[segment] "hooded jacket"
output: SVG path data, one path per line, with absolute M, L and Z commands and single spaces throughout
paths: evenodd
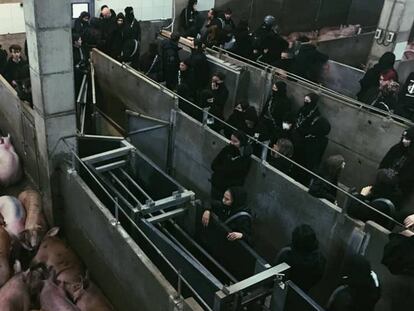
M 395 70 L 393 69 L 396 57 L 392 52 L 387 52 L 382 55 L 377 64 L 367 71 L 363 78 L 360 81 L 361 88 L 357 96 L 358 100 L 362 100 L 365 96 L 367 91 L 373 88 L 379 88 L 379 82 L 381 73 L 385 71 L 390 69 L 394 70 L 397 78 L 396 81 L 398 81 L 398 76 Z
M 300 109 L 297 114 L 295 125 L 295 129 L 302 135 L 305 136 L 310 134 L 311 128 L 315 121 L 320 115 L 320 113 L 317 105 L 319 100 L 319 96 L 315 93 L 311 93 L 305 96 L 310 97 L 311 101 L 310 103 L 306 103 Z
M 245 190 L 241 187 L 230 187 L 228 190 L 230 191 L 233 201 L 232 206 L 227 206 L 222 203 L 222 201 L 211 201 L 211 209 L 219 218 L 223 222 L 230 228 L 231 232 L 239 232 L 243 234 L 243 239 L 249 242 L 251 234 L 251 219 L 252 219 L 250 210 L 247 207 L 247 194 Z M 205 210 L 211 210 L 208 206 Z
M 292 243 L 290 247 L 287 247 L 281 250 L 276 258 L 275 265 L 285 262 L 291 266 L 289 274 L 289 279 L 291 280 L 304 291 L 307 292 L 321 280 L 325 269 L 326 259 L 320 251 L 318 247 L 319 244 L 314 231 L 309 225 L 301 225 L 294 230 L 292 234 Z
M 414 174 L 412 173 L 414 170 L 414 127 L 412 127 L 404 131 L 403 135 L 412 141 L 410 146 L 408 148 L 403 146 L 402 141 L 392 147 L 387 153 L 379 165 L 379 169 L 392 169 L 396 171 L 399 179 L 399 186 L 407 200 L 407 196 L 413 193 L 414 185 Z
M 273 91 L 269 98 L 263 110 L 262 109 L 261 119 L 265 119 L 270 120 L 274 128 L 281 128 L 282 126 L 283 119 L 286 115 L 292 111 L 292 105 L 290 101 L 287 96 L 287 86 L 285 82 L 279 81 L 275 83 L 277 87 L 278 91 Z
M 230 144 L 223 148 L 213 161 L 211 167 L 213 173 L 211 179 L 212 186 L 223 193 L 230 187 L 235 186 L 242 186 L 249 170 L 251 161 L 250 154 L 244 154 L 244 150 L 240 150 L 246 148 L 246 142 L 241 142 L 241 149 L 238 148 Z
M 80 16 L 75 20 L 74 25 L 74 33 L 77 33 L 83 37 L 89 26 L 89 22 L 87 22 L 83 20 L 85 17 L 89 17 L 90 19 L 90 15 L 89 13 L 85 11 L 86 12 L 82 12 Z

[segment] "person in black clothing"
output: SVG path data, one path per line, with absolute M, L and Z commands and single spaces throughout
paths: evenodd
M 382 55 L 377 64 L 376 64 L 370 69 L 366 72 L 364 76 L 360 81 L 361 88 L 357 95 L 358 100 L 362 100 L 365 96 L 367 91 L 372 88 L 378 88 L 379 86 L 380 74 L 388 70 L 393 70 L 394 65 L 396 57 L 392 52 L 387 52 Z M 398 81 L 398 76 L 395 71 L 397 78 L 395 81 Z
M 194 42 L 194 47 L 191 52 L 190 61 L 191 66 L 193 71 L 194 79 L 193 83 L 194 91 L 198 94 L 202 89 L 206 88 L 209 83 L 210 77 L 210 70 L 208 61 L 206 56 L 204 53 L 201 41 L 196 39 Z
M 243 129 L 245 128 L 246 124 L 246 111 L 249 107 L 250 106 L 248 102 L 244 100 L 241 101 L 237 103 L 237 104 L 234 108 L 233 112 L 229 117 L 226 122 L 237 129 L 244 132 Z M 229 138 L 233 132 L 234 131 L 230 128 L 225 128 L 224 132 L 226 137 Z
M 274 67 L 284 70 L 288 72 L 292 72 L 293 65 L 295 60 L 294 54 L 288 49 L 285 50 L 281 52 L 281 59 L 273 62 Z
M 22 48 L 18 45 L 14 44 L 9 47 L 10 56 L 11 55 L 6 64 L 3 73 L 4 78 L 15 88 L 19 82 L 28 78 L 30 74 L 28 69 L 29 69 L 27 61 L 24 60 L 21 55 Z
M 88 57 L 82 45 L 83 44 L 81 34 L 72 33 L 73 51 L 73 62 L 74 70 L 75 92 L 75 96 L 78 96 L 81 86 L 84 75 L 88 72 Z
M 112 14 L 111 10 L 107 7 L 102 10 L 100 21 L 101 38 L 102 40 L 103 46 L 101 47 L 103 51 L 104 52 L 108 54 L 110 51 L 111 40 L 114 32 L 116 29 L 116 16 Z
M 328 302 L 326 310 L 329 311 L 374 311 L 376 303 L 378 302 L 381 296 L 381 290 L 380 283 L 376 274 L 371 268 L 369 261 L 360 255 L 353 255 L 346 267 L 346 273 L 344 277 L 343 285 L 339 286 L 332 294 Z
M 205 207 L 202 218 L 202 223 L 204 226 L 208 226 L 210 220 L 211 212 L 217 215 L 222 222 L 230 228 L 231 232 L 228 233 L 227 238 L 229 241 L 244 240 L 248 242 L 250 241 L 251 233 L 251 220 L 252 218 L 250 210 L 246 207 L 247 193 L 242 187 L 231 187 L 224 192 L 222 201 L 212 200 L 211 205 Z
M 374 185 L 365 187 L 359 193 L 353 194 L 356 198 L 358 198 L 377 210 L 393 218 L 396 216 L 396 212 L 400 209 L 401 193 L 398 187 L 398 180 L 396 172 L 391 169 L 380 169 L 377 174 Z M 355 201 L 352 199 L 347 208 L 348 215 L 354 218 L 365 222 L 370 220 L 390 230 L 392 230 L 394 223 L 372 210 L 366 206 Z
M 395 145 L 390 149 L 382 160 L 379 166 L 379 169 L 391 169 L 395 171 L 397 175 L 399 182 L 399 187 L 402 193 L 402 204 L 403 204 L 409 201 L 413 195 L 414 189 L 414 127 L 411 127 L 403 132 L 402 138 L 400 142 Z
M 1 43 L 0 46 L 0 74 L 2 74 L 7 63 L 7 59 L 8 55 L 7 51 L 3 49 Z
M 73 32 L 76 33 L 80 34 L 83 40 L 85 40 L 84 35 L 87 31 L 87 29 L 90 25 L 89 26 L 90 15 L 89 13 L 85 11 L 86 12 L 82 12 L 79 17 L 75 20 L 74 25 Z
M 219 35 L 223 25 L 221 20 L 218 17 L 218 11 L 213 8 L 208 11 L 207 17 L 205 21 L 200 30 L 201 42 L 206 43 L 208 38 L 209 32 L 211 37 L 211 31 L 208 30 L 212 27 L 216 26 L 214 31 L 218 40 L 219 36 Z
M 191 37 L 195 38 L 197 36 L 198 30 L 198 19 L 199 13 L 197 10 L 197 5 L 198 1 L 196 0 L 189 0 L 187 5 L 182 11 L 180 15 L 180 25 L 184 37 Z
M 304 291 L 307 292 L 322 279 L 324 273 L 326 262 L 325 258 L 319 249 L 319 244 L 314 231 L 309 225 L 304 224 L 295 228 L 292 234 L 291 246 L 286 247 L 281 250 L 277 256 L 275 262 L 275 266 L 284 262 L 291 266 L 288 277 L 292 281 Z
M 294 148 L 292 142 L 284 138 L 280 138 L 275 141 L 271 141 L 269 146 L 272 150 L 267 156 L 267 162 L 275 168 L 284 173 L 290 176 L 292 173 L 292 166 L 293 166 L 292 162 L 281 156 L 282 155 L 290 159 L 293 157 L 294 152 Z
M 113 58 L 119 61 L 121 60 L 122 56 L 124 42 L 125 38 L 124 39 L 125 25 L 125 17 L 123 13 L 119 13 L 116 18 L 116 26 L 117 26 L 113 34 L 111 39 L 109 55 Z
M 250 106 L 246 109 L 245 114 L 245 121 L 242 127 L 241 126 L 241 131 L 252 137 L 255 135 L 257 123 L 258 123 L 258 115 L 255 107 L 251 106 Z
M 191 66 L 189 59 L 184 59 L 186 60 L 181 61 L 179 66 L 178 75 L 177 93 L 181 96 L 192 102 L 194 102 L 194 88 L 193 86 L 194 78 Z
M 179 69 L 180 60 L 178 53 L 180 49 L 178 43 L 180 36 L 178 33 L 172 33 L 170 39 L 162 42 L 161 49 L 161 55 L 164 79 L 165 79 L 167 88 L 172 90 L 176 89 L 178 81 L 177 73 Z
M 84 37 L 83 35 L 84 39 L 85 46 L 88 51 L 93 48 L 98 48 L 96 49 L 103 50 L 104 48 L 105 42 L 103 38 L 101 26 L 101 20 L 97 18 L 93 17 L 90 21 L 90 27 L 89 27 L 85 30 Z
M 228 7 L 224 12 L 222 16 L 220 18 L 222 22 L 223 28 L 223 36 L 224 42 L 230 42 L 233 38 L 234 33 L 236 26 L 232 18 L 232 10 Z
M 206 89 L 201 91 L 197 101 L 196 102 L 197 105 L 200 109 L 195 108 L 193 114 L 188 113 L 198 121 L 203 122 L 203 119 L 204 111 L 207 110 L 209 111 L 214 104 L 214 96 L 211 90 L 210 89 Z M 207 120 L 209 120 L 209 116 L 207 114 L 206 116 Z
M 125 39 L 128 40 L 134 40 L 138 41 L 139 45 L 141 44 L 141 29 L 140 22 L 135 19 L 133 8 L 131 7 L 126 7 L 124 11 L 125 11 L 125 19 L 126 23 L 125 32 Z
M 265 17 L 263 24 L 255 31 L 252 38 L 253 44 L 253 53 L 256 59 L 263 54 L 265 49 L 269 50 L 268 51 L 269 55 L 274 55 L 274 60 L 276 61 L 280 59 L 282 51 L 286 50 L 289 45 L 287 41 L 277 34 L 274 29 L 275 25 L 275 18 L 269 15 Z
M 406 80 L 406 81 L 402 88 L 401 87 L 401 92 L 399 96 L 398 102 L 395 113 L 410 120 L 410 121 L 414 122 L 414 72 L 411 72 Z
M 244 58 L 253 60 L 253 48 L 251 34 L 249 29 L 248 22 L 245 20 L 241 20 L 237 26 L 234 32 L 235 42 L 233 46 L 230 50 L 231 52 L 236 54 Z
M 282 131 L 282 126 L 283 118 L 292 111 L 292 104 L 287 95 L 287 86 L 285 82 L 282 81 L 278 81 L 273 84 L 272 88 L 272 92 L 267 101 L 264 107 L 260 116 L 258 125 L 260 136 L 260 140 L 263 141 L 271 139 L 276 133 Z
M 161 58 L 158 52 L 158 46 L 157 42 L 153 42 L 149 44 L 149 48 L 148 52 L 144 53 L 142 57 L 140 58 L 139 67 L 140 71 L 142 72 L 150 78 L 158 82 L 162 81 L 161 62 Z
M 313 82 L 318 83 L 320 82 L 326 65 L 328 64 L 329 57 L 326 55 L 318 51 L 316 46 L 309 41 L 302 43 L 298 54 L 295 59 L 292 66 L 292 72 L 295 74 Z
M 209 112 L 218 118 L 223 120 L 224 118 L 224 110 L 229 96 L 229 92 L 224 82 L 225 80 L 225 75 L 220 72 L 213 74 L 211 81 L 211 90 L 213 94 L 214 98 L 214 104 Z
M 235 132 L 231 137 L 230 144 L 223 148 L 213 161 L 211 167 L 212 171 L 211 182 L 212 187 L 211 192 L 211 199 L 220 199 L 228 188 L 235 186 L 242 186 L 247 175 L 251 161 L 250 157 L 251 153 L 246 137 L 243 133 Z
M 345 167 L 345 161 L 343 155 L 334 155 L 326 159 L 322 165 L 319 175 L 324 179 L 328 181 L 333 185 L 338 186 L 339 177 Z M 336 198 L 337 196 L 337 189 L 324 181 L 318 178 L 314 177 L 311 181 L 309 188 L 309 194 L 317 198 L 326 199 L 332 203 L 337 204 Z

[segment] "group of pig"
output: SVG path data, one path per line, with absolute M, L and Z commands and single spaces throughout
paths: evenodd
M 88 274 L 82 262 L 63 240 L 58 237 L 59 228 L 55 227 L 47 231 L 47 223 L 42 210 L 41 197 L 37 191 L 27 189 L 16 198 L 11 196 L 0 196 L 0 311 L 28 311 L 32 310 L 51 311 L 108 311 L 114 309 L 101 292 L 89 279 Z
M 318 30 L 307 32 L 294 32 L 288 35 L 286 38 L 289 42 L 295 42 L 299 37 L 304 36 L 308 37 L 312 41 L 324 41 L 356 35 L 360 32 L 361 26 L 359 25 L 342 25 L 338 27 L 325 27 Z

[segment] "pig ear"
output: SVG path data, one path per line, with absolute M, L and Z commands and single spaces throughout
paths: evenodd
M 57 235 L 60 229 L 59 227 L 54 227 L 47 232 L 45 237 L 52 237 Z

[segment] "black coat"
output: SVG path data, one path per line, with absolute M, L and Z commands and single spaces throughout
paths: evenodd
M 309 80 L 313 82 L 319 83 L 321 78 L 322 68 L 325 63 L 329 60 L 328 56 L 322 53 L 317 50 L 316 46 L 309 44 L 305 44 L 307 45 L 302 45 L 292 67 L 292 71 L 297 75 Z
M 244 182 L 250 167 L 251 160 L 250 155 L 242 155 L 239 149 L 231 145 L 227 145 L 227 146 L 223 148 L 213 161 L 211 167 L 212 171 L 213 171 L 211 179 L 212 186 L 219 191 L 223 193 L 229 188 L 233 186 L 242 186 Z
M 192 7 L 185 7 L 181 12 L 179 20 L 181 29 L 182 29 L 184 38 L 185 37 L 191 37 L 195 38 L 196 37 L 199 30 L 199 22 L 198 24 L 199 13 L 198 11 L 194 11 Z
M 414 237 L 407 237 L 400 234 L 391 233 L 389 236 L 389 241 L 384 248 L 382 263 L 389 269 L 392 274 L 399 275 L 405 275 L 414 276 Z
M 309 187 L 309 194 L 310 194 L 315 197 L 323 199 L 327 199 L 329 201 L 333 203 L 336 201 L 337 193 L 337 189 L 334 187 L 317 178 L 313 178 Z M 335 181 L 329 181 L 332 183 L 337 186 L 339 182 Z
M 403 87 L 402 87 L 397 106 L 395 113 L 412 121 L 414 121 L 414 72 L 412 72 L 408 77 Z
M 307 292 L 315 285 L 320 281 L 323 275 L 325 268 L 326 263 L 326 259 L 318 249 L 307 253 L 301 252 L 296 251 L 290 247 L 286 247 L 280 251 L 276 259 L 275 265 L 279 264 L 284 262 L 291 266 L 289 273 L 289 279 L 291 280 L 304 291 Z
M 254 32 L 252 40 L 253 40 L 253 48 L 259 51 L 260 55 L 264 49 L 269 49 L 269 53 L 275 56 L 275 60 L 280 59 L 282 52 L 287 49 L 289 45 L 288 42 L 267 26 L 268 25 L 263 24 Z
M 212 90 L 213 95 L 214 99 L 214 103 L 210 111 L 210 113 L 217 117 L 221 119 L 224 119 L 224 109 L 229 96 L 229 92 L 225 84 L 223 83 L 222 82 L 217 90 Z
M 194 77 L 193 85 L 196 91 L 199 91 L 203 89 L 208 85 L 210 78 L 210 69 L 207 58 L 203 51 L 197 50 L 193 50 L 190 59 L 190 65 L 192 69 Z
M 28 78 L 30 73 L 29 74 L 29 69 L 27 61 L 21 59 L 21 61 L 17 63 L 12 60 L 10 57 L 5 66 L 3 73 L 4 78 L 10 83 L 13 81 L 17 82 Z
M 241 56 L 241 57 L 249 59 L 253 59 L 253 49 L 252 38 L 250 32 L 247 30 L 241 30 L 238 33 L 236 29 L 235 38 L 236 41 L 232 49 L 230 50 L 231 52 Z
M 179 68 L 180 61 L 178 53 L 180 49 L 177 43 L 170 40 L 162 41 L 161 48 L 161 56 L 164 79 L 166 81 L 167 85 L 170 89 L 174 89 L 177 85 L 178 82 L 177 75 Z

